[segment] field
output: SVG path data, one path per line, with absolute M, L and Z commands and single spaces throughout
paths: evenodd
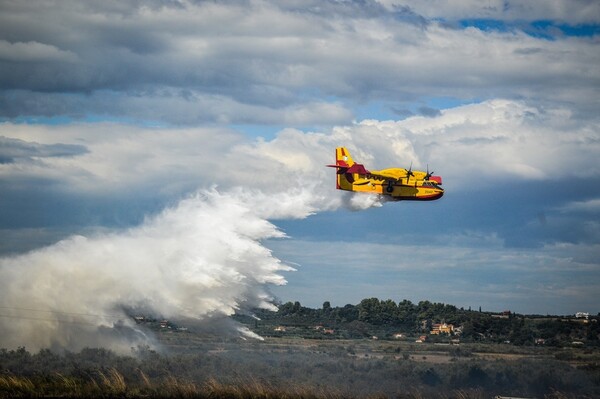
M 430 343 L 417 343 L 412 340 L 332 340 L 270 337 L 263 341 L 231 339 L 185 332 L 166 331 L 159 333 L 160 351 L 137 347 L 132 355 L 119 355 L 103 349 L 86 349 L 78 353 L 57 354 L 46 350 L 32 354 L 23 349 L 0 352 L 0 397 L 20 396 L 69 397 L 95 396 L 112 397 L 188 397 L 211 398 L 228 397 L 251 398 L 361 398 L 366 397 L 389 398 L 489 398 L 496 395 L 525 397 L 572 398 L 600 397 L 600 350 L 581 348 L 561 349 L 532 346 L 528 347 L 494 344 L 476 344 L 442 345 Z

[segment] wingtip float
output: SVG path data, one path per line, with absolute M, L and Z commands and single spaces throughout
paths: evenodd
M 380 170 L 368 170 L 361 164 L 354 162 L 348 150 L 344 147 L 337 147 L 336 152 L 336 165 L 326 165 L 337 169 L 336 184 L 337 189 L 349 191 L 370 193 L 388 196 L 392 200 L 401 201 L 399 200 L 427 201 L 436 200 L 442 197 L 444 193 L 441 176 L 434 176 L 429 171 L 412 171 L 412 165 L 409 169 L 399 168 L 392 168 Z

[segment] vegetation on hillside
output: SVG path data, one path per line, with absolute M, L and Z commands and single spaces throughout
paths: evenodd
M 114 397 L 266 398 L 455 398 L 488 398 L 496 395 L 563 399 L 600 397 L 600 349 L 597 317 L 582 318 L 551 316 L 529 316 L 458 309 L 454 306 L 425 301 L 414 304 L 406 300 L 399 303 L 369 298 L 356 305 L 333 307 L 327 302 L 319 309 L 310 309 L 297 302 L 282 304 L 277 312 L 256 310 L 257 317 L 234 316 L 266 340 L 243 340 L 219 334 L 217 330 L 207 333 L 151 318 L 136 318 L 142 327 L 154 331 L 161 346 L 156 350 L 146 347 L 132 348 L 131 355 L 118 355 L 107 349 L 87 348 L 77 353 L 43 350 L 31 354 L 26 348 L 0 349 L 0 397 Z M 438 322 L 457 326 L 450 334 L 431 335 L 431 330 Z M 425 343 L 414 342 L 422 336 L 428 336 Z
M 597 316 L 582 318 L 560 316 L 520 315 L 509 311 L 498 313 L 467 310 L 452 305 L 422 301 L 416 304 L 406 300 L 397 303 L 391 300 L 380 300 L 376 298 L 363 299 L 358 305 L 346 305 L 342 307 L 333 307 L 326 301 L 320 309 L 314 309 L 302 306 L 299 302 L 288 302 L 281 305 L 276 313 L 257 309 L 255 314 L 260 320 L 242 316 L 235 316 L 238 320 L 244 322 L 261 335 L 287 335 L 280 332 L 274 334 L 274 327 L 283 326 L 296 328 L 290 331 L 294 334 L 312 338 L 332 338 L 341 339 L 364 338 L 375 336 L 381 339 L 392 338 L 395 334 L 403 333 L 412 337 L 430 333 L 434 324 L 439 323 L 450 324 L 457 329 L 450 335 L 464 342 L 482 342 L 508 343 L 519 345 L 574 346 L 572 345 L 600 346 L 600 324 Z M 325 334 L 314 328 L 320 326 L 334 331 L 334 334 Z M 439 341 L 449 337 L 442 334 L 438 337 L 430 337 Z

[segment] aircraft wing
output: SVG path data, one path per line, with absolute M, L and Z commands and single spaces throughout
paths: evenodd
M 392 180 L 399 180 L 407 177 L 408 173 L 407 169 L 399 168 L 392 168 L 376 171 L 371 171 L 370 173 L 372 177 L 377 178 Z

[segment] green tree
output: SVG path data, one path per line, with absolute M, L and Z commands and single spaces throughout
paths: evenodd
M 416 326 L 416 306 L 410 301 L 405 299 L 398 304 L 397 309 L 397 321 L 401 324 L 413 330 Z
M 381 305 L 379 299 L 375 298 L 370 298 L 368 299 L 363 299 L 358 306 L 359 315 L 358 320 L 364 322 L 375 324 L 380 324 L 382 320 L 381 319 Z
M 380 302 L 379 309 L 380 314 L 379 317 L 381 323 L 386 324 L 396 324 L 397 318 L 398 308 L 396 304 L 393 300 L 389 299 L 388 300 Z

